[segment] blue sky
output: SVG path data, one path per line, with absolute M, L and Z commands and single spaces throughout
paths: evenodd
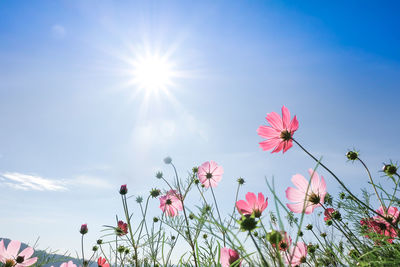
M 377 179 L 382 179 L 379 171 L 383 161 L 397 160 L 400 146 L 397 141 L 399 111 L 396 106 L 399 98 L 400 66 L 398 4 L 363 1 L 322 3 L 318 1 L 297 2 L 281 1 L 200 1 L 196 3 L 185 1 L 85 1 L 0 1 L 0 202 L 2 207 L 1 236 L 32 242 L 40 235 L 42 247 L 73 251 L 79 248 L 79 225 L 89 223 L 89 242 L 98 239 L 102 224 L 113 224 L 115 214 L 121 215 L 118 187 L 126 182 L 132 195 L 145 195 L 153 187 L 164 187 L 153 176 L 160 169 L 171 178 L 172 172 L 161 162 L 165 156 L 170 155 L 182 174 L 207 160 L 215 160 L 225 168 L 225 175 L 216 192 L 225 209 L 230 208 L 234 199 L 233 192 L 239 175 L 247 179 L 241 197 L 248 191 L 269 193 L 263 178 L 274 176 L 282 198 L 292 175 L 306 172 L 314 163 L 295 147 L 283 155 L 260 151 L 256 129 L 265 122 L 266 112 L 277 111 L 285 104 L 298 117 L 300 125 L 296 138 L 337 172 L 354 191 L 367 186 L 367 178 L 360 166 L 346 162 L 344 155 L 348 148 L 358 148 Z M 153 94 L 146 100 L 146 93 L 129 83 L 129 60 L 141 55 L 146 48 L 154 53 L 167 54 L 179 74 L 168 89 L 169 96 L 163 93 Z M 330 191 L 336 193 L 339 186 L 322 170 Z M 152 202 L 154 215 L 159 211 L 156 199 Z M 39 188 L 32 185 L 32 178 L 40 184 Z

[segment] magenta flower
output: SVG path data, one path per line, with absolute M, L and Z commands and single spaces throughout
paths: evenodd
M 80 233 L 83 235 L 85 235 L 88 231 L 88 229 L 87 224 L 82 224 L 80 229 Z
M 98 266 L 99 267 L 110 267 L 109 262 L 108 264 L 105 258 L 99 257 L 97 262 Z
M 243 200 L 240 200 L 236 202 L 236 206 L 239 213 L 245 215 L 249 215 L 254 214 L 257 218 L 261 217 L 263 211 L 267 208 L 268 204 L 268 199 L 269 198 L 265 199 L 263 194 L 262 193 L 258 193 L 258 200 L 255 194 L 251 192 L 246 193 L 246 198 L 247 202 Z
M 336 211 L 332 208 L 327 208 L 324 212 L 325 218 L 324 216 L 324 221 L 327 221 L 332 219 L 332 215 L 334 211 L 335 212 Z
M 34 253 L 34 249 L 32 247 L 28 247 L 23 250 L 19 253 L 18 253 L 20 249 L 21 243 L 20 241 L 13 240 L 9 242 L 7 249 L 6 249 L 4 244 L 4 240 L 0 240 L 0 262 L 1 262 L 6 266 L 21 267 L 25 267 L 30 266 L 36 263 L 37 261 L 37 257 L 31 258 L 30 258 L 33 254 Z
M 172 217 L 178 215 L 178 211 L 184 210 L 183 209 L 182 201 L 182 196 L 175 191 L 177 190 L 170 190 L 164 195 L 160 197 L 160 209 L 169 216 Z
M 118 225 L 115 229 L 117 235 L 120 236 L 126 235 L 128 232 L 128 227 L 127 223 L 124 223 L 121 219 L 119 222 L 118 220 Z
M 69 262 L 65 262 L 60 265 L 60 267 L 77 267 L 77 265 L 72 262 L 74 261 L 67 261 Z
M 396 230 L 390 223 L 379 216 L 375 216 L 371 218 L 362 219 L 360 222 L 361 225 L 365 225 L 368 229 L 367 232 L 374 233 L 384 236 L 388 237 L 387 242 L 392 243 L 394 238 L 398 236 Z M 381 206 L 377 211 L 377 212 L 390 220 L 394 224 L 398 223 L 399 212 L 397 208 L 391 207 L 385 212 Z M 370 237 L 368 234 L 366 237 Z
M 232 264 L 236 262 L 240 257 L 237 251 L 225 247 L 220 249 L 220 262 L 222 267 L 228 267 L 233 266 Z M 237 265 L 233 265 L 236 266 L 241 266 L 241 260 Z
M 223 167 L 218 165 L 217 163 L 213 161 L 208 161 L 210 162 L 204 162 L 198 169 L 198 177 L 200 181 L 206 188 L 211 187 L 216 187 L 219 181 L 221 180 L 223 172 L 224 172 Z
M 286 264 L 288 264 L 291 266 L 300 266 L 301 263 L 305 263 L 306 262 L 307 250 L 307 246 L 306 244 L 302 242 L 298 242 L 295 247 L 291 249 L 290 253 L 285 253 L 285 258 Z
M 289 119 L 291 118 L 289 110 L 284 106 L 282 108 L 282 117 L 275 112 L 268 113 L 266 118 L 271 126 L 267 126 L 261 125 L 257 130 L 258 135 L 262 137 L 267 139 L 267 140 L 260 142 L 260 146 L 264 151 L 274 149 L 271 153 L 278 152 L 283 150 L 283 153 L 292 147 L 292 136 L 299 126 L 296 116 L 291 120 Z
M 119 193 L 122 195 L 128 194 L 126 193 L 128 192 L 127 185 L 126 184 L 122 185 L 121 185 Z
M 308 214 L 312 213 L 314 209 L 320 206 L 324 203 L 324 198 L 326 194 L 326 184 L 322 175 L 320 180 L 317 172 L 309 169 L 310 176 L 312 176 L 310 186 L 306 179 L 302 175 L 298 174 L 294 175 L 291 179 L 293 183 L 297 188 L 288 187 L 286 190 L 286 196 L 289 201 L 296 202 L 292 204 L 287 204 L 287 207 L 293 212 L 298 213 L 302 213 L 305 207 L 305 213 Z

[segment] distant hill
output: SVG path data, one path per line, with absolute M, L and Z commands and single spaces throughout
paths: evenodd
M 38 257 L 38 262 L 34 265 L 32 266 L 37 267 L 52 267 L 50 266 L 58 267 L 64 262 L 70 261 L 71 260 L 78 266 L 82 264 L 78 259 L 69 256 L 64 254 L 65 255 L 57 254 L 56 252 L 47 250 L 40 250 L 35 249 L 35 251 L 32 257 Z M 11 240 L 6 238 L 0 238 L 0 242 L 2 240 L 4 240 L 6 248 Z M 21 246 L 20 251 L 21 251 L 26 248 L 29 244 L 21 243 Z M 91 261 L 90 265 L 93 266 L 98 265 Z M 29 245 L 29 246 L 33 246 L 34 245 Z

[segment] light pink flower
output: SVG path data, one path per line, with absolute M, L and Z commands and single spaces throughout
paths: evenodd
M 255 194 L 249 191 L 246 195 L 246 200 L 248 201 L 241 200 L 237 201 L 236 204 L 237 209 L 239 213 L 245 215 L 249 215 L 253 214 L 258 218 L 260 217 L 263 211 L 267 208 L 268 204 L 268 199 L 269 198 L 265 199 L 263 194 L 262 193 L 258 193 L 258 200 Z
M 308 214 L 312 213 L 314 209 L 320 206 L 324 203 L 324 198 L 326 194 L 326 184 L 322 175 L 320 180 L 317 172 L 309 169 L 310 176 L 312 176 L 310 186 L 306 179 L 302 175 L 298 174 L 294 175 L 291 180 L 297 188 L 288 187 L 286 190 L 286 196 L 289 201 L 296 202 L 291 204 L 287 204 L 287 206 L 292 212 L 297 213 L 303 213 L 303 206 L 305 209 L 305 213 Z
M 221 180 L 223 172 L 224 172 L 223 167 L 218 165 L 217 163 L 213 161 L 208 161 L 210 162 L 204 162 L 198 169 L 198 177 L 200 181 L 206 188 L 211 187 L 216 187 L 219 181 Z
M 178 211 L 184 210 L 183 209 L 182 200 L 182 196 L 175 191 L 177 190 L 170 190 L 164 195 L 160 197 L 160 209 L 169 216 L 172 217 L 178 215 Z
M 229 267 L 239 259 L 240 257 L 238 252 L 232 249 L 230 249 L 225 247 L 220 249 L 220 262 L 222 267 Z M 233 265 L 236 266 L 241 266 L 241 260 L 238 265 Z
M 301 263 L 305 263 L 306 262 L 307 250 L 307 246 L 306 244 L 302 242 L 298 242 L 295 247 L 291 249 L 290 253 L 285 253 L 285 262 L 291 266 L 300 266 Z
M 77 267 L 77 265 L 72 262 L 74 261 L 67 261 L 69 262 L 65 262 L 60 265 L 60 267 Z
M 37 261 L 37 257 L 31 258 L 30 258 L 33 254 L 34 253 L 34 249 L 32 247 L 28 247 L 23 250 L 19 253 L 18 253 L 20 249 L 21 243 L 20 241 L 13 240 L 9 242 L 7 249 L 6 249 L 4 244 L 4 240 L 0 240 L 0 262 L 4 263 L 6 265 L 11 265 L 14 267 L 24 267 L 33 265 Z
M 268 139 L 259 143 L 261 147 L 264 151 L 273 149 L 271 153 L 282 151 L 283 149 L 283 153 L 292 147 L 292 137 L 294 133 L 298 128 L 299 124 L 295 115 L 291 121 L 290 118 L 291 118 L 289 110 L 284 106 L 282 108 L 282 117 L 275 112 L 268 113 L 266 118 L 271 126 L 267 126 L 261 125 L 257 130 L 258 135 L 262 137 Z
M 368 228 L 367 232 L 372 232 L 388 237 L 387 242 L 392 243 L 395 237 L 399 236 L 398 235 L 395 229 L 390 223 L 379 216 L 374 216 L 374 217 L 363 219 L 360 222 L 361 225 L 366 225 Z M 399 213 L 398 209 L 394 207 L 391 207 L 385 212 L 383 208 L 381 207 L 377 210 L 377 212 L 390 220 L 393 224 L 397 224 L 398 223 Z M 366 235 L 366 237 L 371 237 L 368 235 Z

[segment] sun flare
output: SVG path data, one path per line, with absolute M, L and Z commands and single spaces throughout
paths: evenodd
M 163 57 L 156 54 L 152 55 L 148 54 L 139 58 L 134 62 L 133 77 L 134 83 L 141 89 L 148 91 L 152 91 L 167 90 L 168 86 L 172 86 L 172 77 L 174 76 L 172 64 L 168 61 L 167 57 Z

